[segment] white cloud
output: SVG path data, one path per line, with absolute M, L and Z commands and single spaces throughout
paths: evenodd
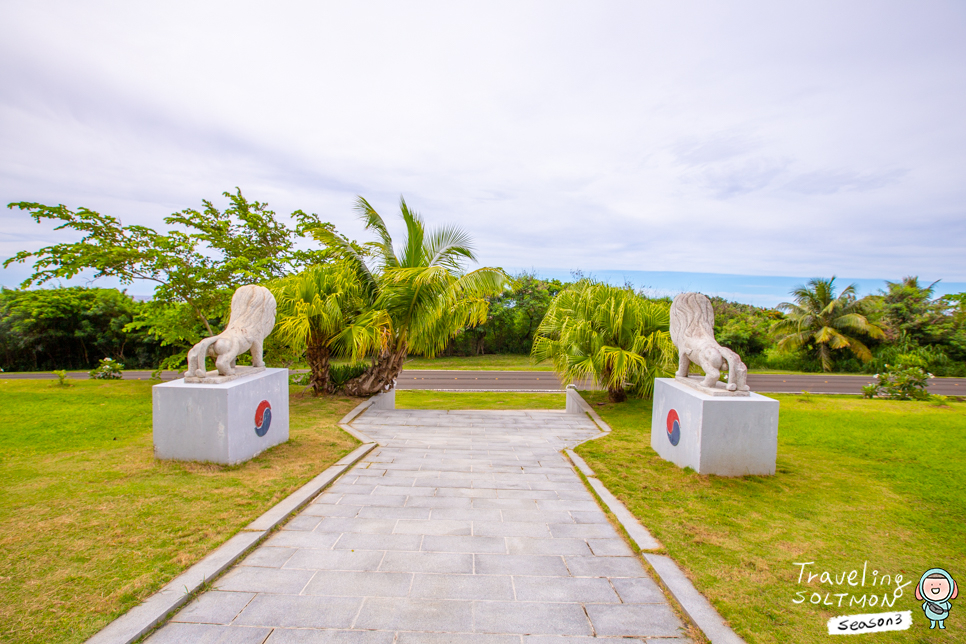
M 53 202 L 100 209 L 129 222 L 160 226 L 163 216 L 237 187 L 284 214 L 297 208 L 320 213 L 352 237 L 364 236 L 350 209 L 355 194 L 365 195 L 386 215 L 394 215 L 399 193 L 431 222 L 458 223 L 474 234 L 482 262 L 496 265 L 824 276 L 838 274 L 895 279 L 908 273 L 964 281 L 966 114 L 966 11 L 959 2 L 891 3 L 847 3 L 461 3 L 5 3 L 0 16 L 0 200 Z M 65 238 L 13 211 L 0 213 L 0 257 Z

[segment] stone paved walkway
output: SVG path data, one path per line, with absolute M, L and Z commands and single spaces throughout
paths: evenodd
M 147 640 L 151 644 L 175 642 L 268 644 L 365 643 L 570 644 L 608 637 L 623 642 L 686 642 L 681 623 L 654 582 L 612 526 L 560 452 L 599 433 L 585 415 L 548 411 L 508 412 L 368 411 L 352 424 L 381 445 L 278 532 Z

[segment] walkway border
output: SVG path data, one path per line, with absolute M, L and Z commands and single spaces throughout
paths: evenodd
M 566 449 L 566 454 L 607 508 L 612 513 L 673 597 L 692 621 L 712 644 L 745 644 L 744 640 L 733 631 L 706 598 L 699 592 L 672 558 L 652 552 L 664 548 L 625 506 L 603 484 L 584 460 L 571 449 Z M 585 413 L 598 425 L 603 433 L 579 444 L 599 439 L 611 433 L 611 428 L 582 397 L 573 385 L 568 385 L 566 407 L 567 413 Z
M 339 421 L 337 426 L 364 443 L 274 506 L 157 592 L 113 621 L 87 640 L 86 644 L 132 644 L 167 620 L 169 616 L 261 542 L 277 527 L 306 505 L 332 483 L 376 447 L 377 443 L 363 433 L 350 427 L 349 423 L 370 407 L 380 403 L 385 394 L 380 394 L 361 403 Z

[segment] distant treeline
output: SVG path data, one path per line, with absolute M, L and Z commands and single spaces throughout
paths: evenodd
M 0 289 L 0 367 L 5 371 L 48 371 L 58 369 L 90 369 L 97 365 L 101 358 L 110 357 L 124 364 L 126 368 L 153 368 L 166 355 L 158 339 L 151 337 L 145 330 L 129 328 L 146 305 L 115 289 L 71 287 L 67 288 L 27 290 Z
M 33 290 L 0 289 L 0 368 L 6 371 L 21 371 L 92 368 L 105 356 L 122 362 L 126 368 L 156 368 L 163 359 L 178 351 L 148 331 L 143 319 L 159 316 L 158 303 L 139 302 L 117 289 L 71 287 Z M 835 372 L 878 373 L 888 364 L 916 364 L 936 375 L 966 376 L 966 298 L 963 294 L 934 299 L 931 286 L 921 285 L 914 277 L 889 285 L 885 291 L 859 299 L 864 316 L 884 332 L 880 338 L 862 337 L 873 358 L 867 363 L 844 349 L 832 350 Z M 568 283 L 524 274 L 515 276 L 511 290 L 491 299 L 487 322 L 462 332 L 450 341 L 443 355 L 529 354 L 539 326 L 553 298 L 568 287 Z M 807 344 L 792 350 L 778 346 L 784 334 L 775 328 L 775 322 L 786 318 L 786 311 L 759 307 L 712 298 L 715 311 L 715 330 L 718 341 L 738 352 L 750 368 L 814 372 L 823 371 L 814 346 Z M 279 365 L 295 366 L 301 363 L 300 357 L 267 347 L 267 359 Z
M 923 285 L 914 276 L 889 284 L 885 290 L 854 301 L 868 322 L 883 331 L 879 338 L 858 334 L 872 356 L 867 363 L 845 348 L 832 349 L 834 371 L 857 373 L 877 373 L 883 371 L 886 364 L 902 364 L 921 366 L 938 376 L 966 376 L 966 294 L 934 298 L 932 285 Z M 817 372 L 824 370 L 813 342 L 791 350 L 778 346 L 788 331 L 775 327 L 777 321 L 786 319 L 788 313 L 798 312 L 804 324 L 809 324 L 808 304 L 820 309 L 829 304 L 825 301 L 812 302 L 816 294 L 810 285 L 788 299 L 805 307 L 804 314 L 792 306 L 765 308 L 711 297 L 715 312 L 715 335 L 720 343 L 738 352 L 751 369 Z M 569 285 L 558 280 L 541 280 L 525 274 L 516 277 L 514 289 L 492 300 L 488 320 L 480 326 L 468 330 L 449 343 L 447 355 L 470 355 L 510 353 L 528 354 L 532 346 L 534 335 L 554 296 Z M 831 299 L 834 295 L 834 279 L 816 281 L 832 287 Z M 850 301 L 850 295 L 840 294 L 840 303 Z M 799 295 L 806 296 L 800 303 Z

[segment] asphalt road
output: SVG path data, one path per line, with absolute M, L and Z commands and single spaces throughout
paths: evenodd
M 397 389 L 420 389 L 474 391 L 489 390 L 514 391 L 559 391 L 564 387 L 552 372 L 502 371 L 486 371 L 404 370 L 397 381 Z M 765 393 L 798 393 L 804 391 L 816 393 L 860 394 L 862 387 L 875 381 L 872 376 L 834 376 L 812 375 L 749 374 L 748 383 L 753 391 Z M 966 378 L 934 378 L 929 381 L 929 391 L 935 394 L 959 396 L 966 396 Z M 0 373 L 0 378 L 49 379 L 56 378 L 52 373 Z M 149 379 L 151 371 L 124 371 L 124 379 Z M 181 376 L 175 372 L 164 372 L 162 380 L 171 380 Z M 71 379 L 86 379 L 87 373 L 69 373 Z

